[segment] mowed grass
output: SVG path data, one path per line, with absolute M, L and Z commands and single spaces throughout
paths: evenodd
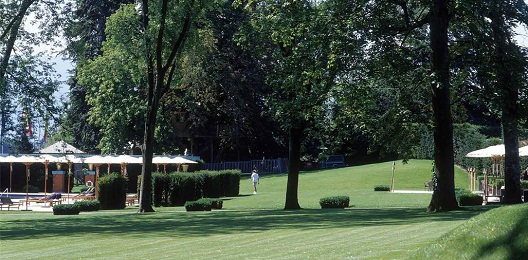
M 282 210 L 284 204 L 287 175 L 263 175 L 257 196 L 253 195 L 248 177 L 242 179 L 240 197 L 226 198 L 223 210 L 208 212 L 187 212 L 181 207 L 168 207 L 156 208 L 156 213 L 136 214 L 134 206 L 120 211 L 102 211 L 74 216 L 55 216 L 49 213 L 33 212 L 0 212 L 0 259 L 215 259 L 341 259 L 345 258 L 362 259 L 405 259 L 414 254 L 417 250 L 435 242 L 438 238 L 456 228 L 472 217 L 486 211 L 490 207 L 477 207 L 461 211 L 433 214 L 424 212 L 430 200 L 431 194 L 401 194 L 373 191 L 374 185 L 390 185 L 392 162 L 363 166 L 302 173 L 299 182 L 299 201 L 304 210 L 290 211 Z M 431 161 L 412 161 L 408 164 L 397 163 L 395 189 L 407 189 L 424 190 L 423 182 L 431 177 Z M 341 210 L 320 210 L 318 204 L 319 198 L 334 195 L 350 195 L 352 208 Z M 461 183 L 467 178 L 464 173 L 456 171 Z
M 528 203 L 519 205 L 507 206 L 494 209 L 477 216 L 455 229 L 449 232 L 436 241 L 420 250 L 411 258 L 416 259 L 528 259 Z

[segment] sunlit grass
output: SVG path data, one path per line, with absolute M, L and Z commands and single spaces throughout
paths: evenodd
M 406 259 L 418 249 L 436 241 L 439 237 L 462 224 L 472 217 L 486 210 L 490 207 L 477 207 L 471 210 L 435 214 L 425 213 L 431 194 L 403 194 L 373 191 L 375 185 L 390 185 L 392 170 L 392 162 L 378 164 L 301 173 L 299 184 L 299 201 L 304 210 L 292 211 L 283 211 L 287 178 L 285 174 L 275 175 L 262 175 L 259 194 L 253 196 L 249 176 L 242 179 L 240 197 L 225 198 L 223 210 L 208 212 L 185 212 L 184 207 L 166 207 L 156 208 L 156 213 L 136 214 L 137 208 L 129 207 L 124 210 L 86 213 L 76 216 L 55 216 L 50 213 L 13 211 L 0 213 L 0 231 L 1 259 L 176 259 L 341 259 L 345 258 L 374 259 Z M 397 161 L 395 188 L 400 189 L 424 190 L 423 182 L 431 178 L 431 161 L 413 161 L 405 165 Z M 342 210 L 320 210 L 318 204 L 320 197 L 343 195 L 350 196 L 353 207 Z M 464 173 L 457 171 L 463 180 L 467 179 Z
M 466 223 L 446 234 L 430 245 L 418 251 L 413 257 L 415 259 L 527 259 L 528 255 L 528 204 L 523 204 L 512 206 L 506 206 L 495 209 L 475 217 L 471 219 Z

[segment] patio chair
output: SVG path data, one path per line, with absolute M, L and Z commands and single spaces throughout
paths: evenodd
M 49 196 L 41 198 L 30 198 L 26 200 L 26 203 L 34 202 L 39 203 L 48 203 L 51 205 L 49 206 L 54 206 L 56 204 L 61 204 L 61 196 L 63 196 L 59 193 L 53 193 L 49 195 Z
M 11 207 L 17 207 L 15 208 L 19 209 L 21 205 L 20 201 L 19 203 L 15 203 L 10 199 L 12 198 L 6 197 L 1 197 L 0 200 L 1 198 L 0 210 L 1 210 L 5 207 L 7 207 L 8 211 L 9 211 Z

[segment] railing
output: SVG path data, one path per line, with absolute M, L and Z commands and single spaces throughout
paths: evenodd
M 242 171 L 242 173 L 250 173 L 253 169 L 257 169 L 261 173 L 283 173 L 288 171 L 288 160 L 283 158 L 276 159 L 253 160 L 249 161 L 237 161 L 217 163 L 205 163 L 205 170 L 214 170 L 216 171 L 230 169 L 238 169 Z
M 1 197 L 5 194 L 7 193 L 7 196 L 9 192 L 9 188 L 6 188 L 1 194 L 0 192 L 0 197 Z

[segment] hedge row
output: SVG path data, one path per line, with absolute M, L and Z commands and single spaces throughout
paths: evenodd
M 211 211 L 211 209 L 222 209 L 223 205 L 223 203 L 222 199 L 218 199 L 214 198 L 213 199 L 207 198 L 203 198 L 195 201 L 189 201 L 185 202 L 184 206 L 186 209 L 186 211 Z
M 168 174 L 155 173 L 152 177 L 153 193 L 153 202 L 154 206 L 182 206 L 188 201 L 194 201 L 200 198 L 217 198 L 227 196 L 236 196 L 239 194 L 240 178 L 241 172 L 238 170 L 227 170 L 223 171 L 201 171 L 192 173 L 180 172 L 176 172 Z
M 477 194 L 475 194 L 470 191 L 466 189 L 456 189 L 455 192 L 456 198 L 460 206 L 467 206 L 482 205 L 483 201 L 483 197 Z
M 374 187 L 374 191 L 390 191 L 390 187 L 387 185 L 377 185 Z
M 321 198 L 319 203 L 320 203 L 321 208 L 344 208 L 349 207 L 349 204 L 350 200 L 349 196 L 332 196 L 334 197 L 329 197 Z

